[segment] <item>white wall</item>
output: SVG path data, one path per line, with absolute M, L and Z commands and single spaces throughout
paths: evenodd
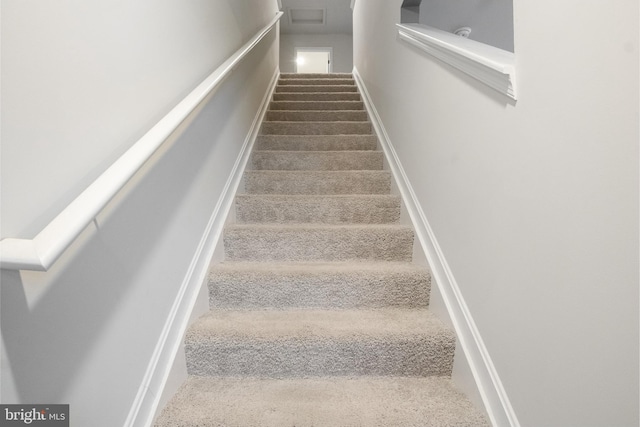
M 131 406 L 179 288 L 186 276 L 212 213 L 278 64 L 278 34 L 274 29 L 162 150 L 164 157 L 156 156 L 83 234 L 48 273 L 2 271 L 1 301 L 2 351 L 2 403 L 71 403 L 72 424 L 110 427 L 122 425 Z M 2 237 L 30 238 L 99 174 L 214 69 L 274 17 L 277 3 L 260 0 L 158 0 L 94 2 L 85 3 L 65 0 L 47 4 L 33 0 L 2 0 Z
M 357 1 L 354 12 L 354 64 L 361 75 L 474 318 L 522 426 L 569 427 L 638 426 L 638 192 L 639 164 L 638 3 L 628 0 L 609 2 L 516 2 L 514 13 L 519 101 L 515 104 L 482 84 L 397 39 L 395 23 L 399 21 L 401 0 Z
M 462 27 L 470 27 L 472 31 L 469 38 L 484 43 L 509 51 L 514 52 L 513 33 L 513 0 L 480 0 L 462 1 L 440 0 L 423 0 L 420 6 L 419 17 L 419 23 L 446 31 L 452 32 Z
M 295 62 L 296 54 L 296 48 L 305 47 L 329 47 L 333 48 L 333 65 L 332 72 L 337 73 L 350 73 L 353 68 L 353 40 L 352 35 L 348 34 L 281 34 L 280 39 L 280 70 L 284 73 L 292 73 L 296 72 L 296 66 Z

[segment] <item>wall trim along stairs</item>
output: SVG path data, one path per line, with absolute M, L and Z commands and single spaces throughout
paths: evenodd
M 354 66 L 353 74 L 374 129 L 377 135 L 393 176 L 398 186 L 402 198 L 411 219 L 416 235 L 424 252 L 431 270 L 432 280 L 437 286 L 442 296 L 465 357 L 476 383 L 492 425 L 499 427 L 505 426 L 516 427 L 520 425 L 504 388 L 457 283 L 410 183 L 364 82 L 357 69 Z
M 279 70 L 276 69 L 247 135 L 223 190 L 213 211 L 201 240 L 179 290 L 146 371 L 125 423 L 124 427 L 151 426 L 159 405 L 163 390 L 170 376 L 172 367 L 182 343 L 198 296 L 203 286 L 205 286 L 212 257 L 222 235 L 223 229 L 254 145 L 279 77 Z

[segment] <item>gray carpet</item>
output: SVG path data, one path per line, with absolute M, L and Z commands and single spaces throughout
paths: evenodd
M 244 189 L 236 198 L 236 223 L 227 225 L 224 232 L 225 262 L 212 266 L 209 281 L 210 311 L 189 328 L 184 341 L 189 378 L 156 420 L 156 427 L 271 426 L 426 426 L 477 427 L 489 425 L 485 417 L 450 382 L 456 341 L 454 333 L 428 311 L 431 280 L 428 270 L 412 264 L 414 234 L 411 228 L 400 224 L 400 198 L 391 194 L 391 174 L 383 169 L 383 158 L 351 74 L 311 75 L 282 74 L 244 177 Z
M 331 224 L 375 224 L 396 223 L 400 216 L 400 197 L 391 195 L 356 194 L 342 195 L 327 195 L 321 196 L 303 195 L 242 194 L 236 197 L 236 216 L 239 221 L 245 223 L 309 223 L 313 222 Z
M 259 151 L 254 151 L 252 156 L 251 167 L 255 169 L 271 170 L 364 170 L 381 169 L 383 164 L 383 154 L 379 151 L 363 151 L 359 150 L 353 151 L 328 151 L 318 152 L 294 151 L 261 150 Z
M 166 409 L 158 426 L 185 427 L 253 426 L 272 427 L 317 427 L 321 426 L 342 427 L 480 427 L 490 425 L 451 384 L 450 380 L 440 377 L 366 377 L 352 377 L 294 378 L 274 381 L 269 379 L 192 377 L 182 388 L 172 404 Z

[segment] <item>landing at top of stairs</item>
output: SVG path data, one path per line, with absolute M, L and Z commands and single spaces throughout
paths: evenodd
M 281 73 L 280 76 L 281 79 L 315 79 L 319 78 L 326 79 L 353 79 L 353 75 L 350 73 L 288 73 Z

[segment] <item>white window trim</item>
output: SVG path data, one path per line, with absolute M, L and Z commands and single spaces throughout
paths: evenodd
M 489 45 L 455 35 L 429 26 L 418 24 L 397 24 L 399 38 L 407 42 L 430 55 L 460 70 L 512 99 L 517 100 L 515 65 L 515 54 Z

